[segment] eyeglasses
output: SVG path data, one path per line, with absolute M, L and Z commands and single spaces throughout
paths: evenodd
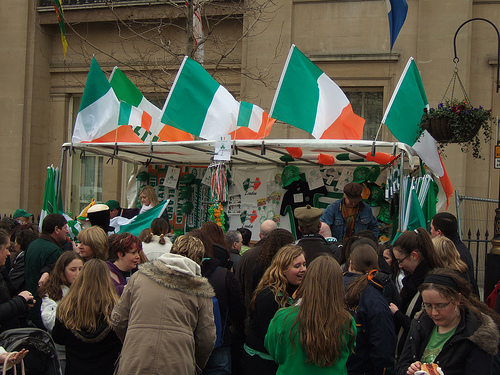
M 408 255 L 406 256 L 401 259 L 395 259 L 397 264 L 399 265 L 400 264 L 407 258 L 410 256 Z
M 423 308 L 428 311 L 430 311 L 433 309 L 436 311 L 441 311 L 447 308 L 451 301 L 447 302 L 449 303 L 433 304 L 422 303 L 422 308 Z

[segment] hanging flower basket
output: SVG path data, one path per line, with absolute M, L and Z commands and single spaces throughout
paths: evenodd
M 491 139 L 491 129 L 490 120 L 492 119 L 490 111 L 482 107 L 476 108 L 472 107 L 468 102 L 455 99 L 451 99 L 439 104 L 437 108 L 425 109 L 421 121 L 421 129 L 426 130 L 439 142 L 440 151 L 443 151 L 444 146 L 449 143 L 458 143 L 465 152 L 472 150 L 472 154 L 474 158 L 480 158 L 480 152 L 481 142 L 478 131 L 482 129 L 485 143 Z
M 453 126 L 448 118 L 445 117 L 430 118 L 421 124 L 422 129 L 427 130 L 437 142 L 448 143 L 457 143 L 470 142 L 478 133 L 483 122 L 477 121 L 474 123 L 470 123 L 470 127 L 467 127 L 461 130 L 457 126 L 458 134 L 454 132 Z

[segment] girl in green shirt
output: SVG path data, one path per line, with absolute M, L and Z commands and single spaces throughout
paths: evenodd
M 264 344 L 270 355 L 279 366 L 276 374 L 347 374 L 346 363 L 349 356 L 354 350 L 356 334 L 356 325 L 354 320 L 351 316 L 343 307 L 342 271 L 337 261 L 329 255 L 318 256 L 311 264 L 296 294 L 297 303 L 291 307 L 279 310 L 272 320 L 267 333 Z

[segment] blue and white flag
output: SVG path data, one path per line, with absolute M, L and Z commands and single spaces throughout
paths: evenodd
M 390 49 L 392 50 L 393 46 L 400 31 L 405 21 L 407 15 L 408 7 L 406 0 L 386 0 L 387 7 L 388 11 L 389 24 L 390 32 Z

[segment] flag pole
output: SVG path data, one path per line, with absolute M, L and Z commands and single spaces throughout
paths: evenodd
M 382 122 L 381 122 L 376 134 L 374 141 L 375 140 L 376 142 L 379 135 L 381 128 L 384 123 Z

